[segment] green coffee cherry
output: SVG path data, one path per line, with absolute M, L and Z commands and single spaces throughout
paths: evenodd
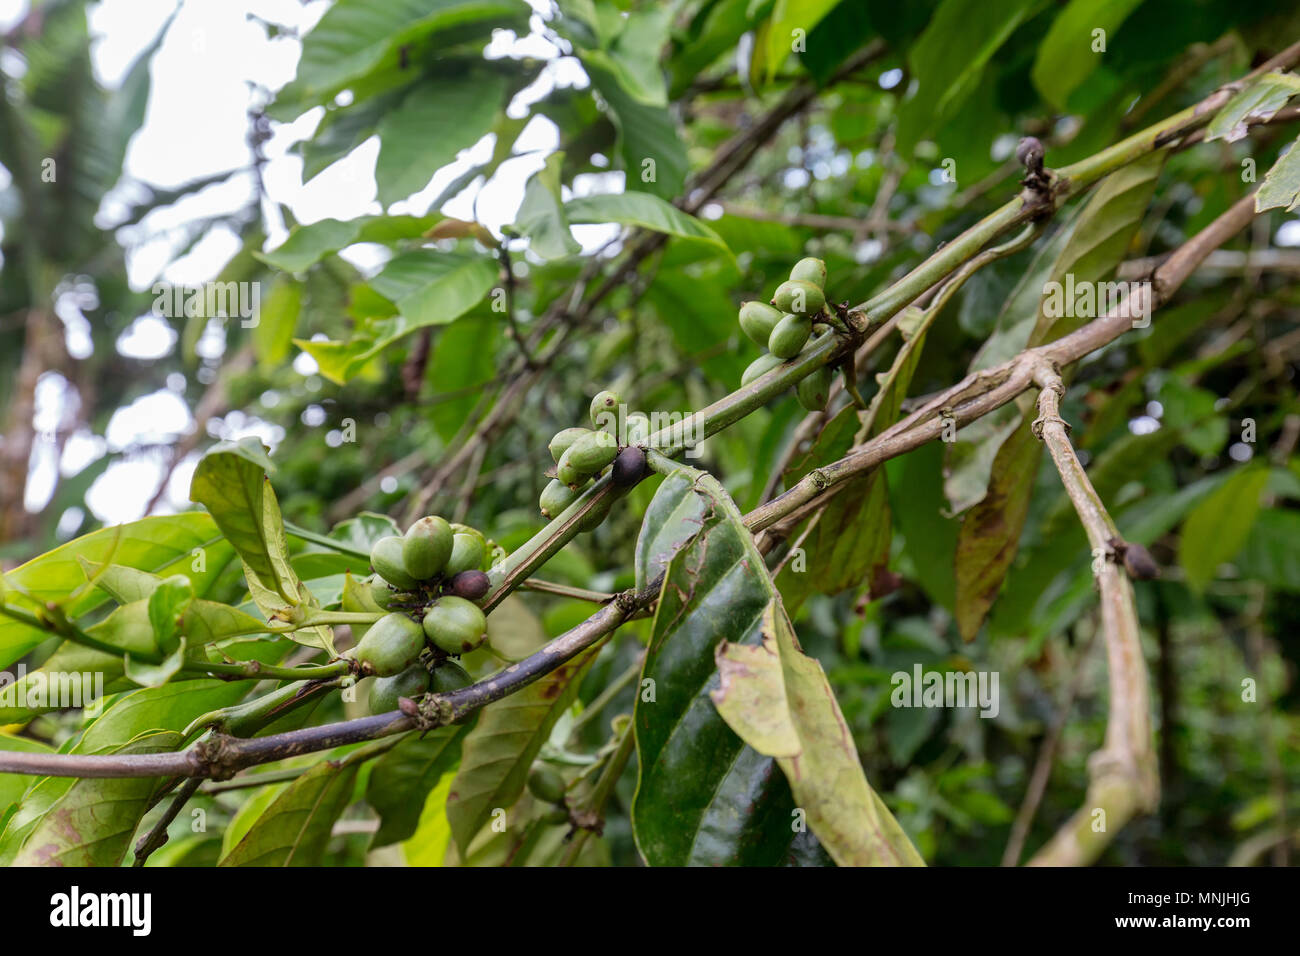
M 783 360 L 787 360 L 796 356 L 807 342 L 811 334 L 811 323 L 807 316 L 791 314 L 783 317 L 773 330 L 768 345 L 771 354 Z
M 542 516 L 549 519 L 555 518 L 577 498 L 580 492 L 558 479 L 550 481 L 540 496 L 539 505 Z
M 370 600 L 380 609 L 386 609 L 395 597 L 395 592 L 378 576 L 374 576 L 367 585 Z M 352 609 L 344 606 L 344 611 Z
M 385 581 L 399 589 L 407 590 L 415 588 L 418 583 L 417 579 L 409 572 L 404 563 L 404 538 L 394 535 L 382 538 L 373 545 L 371 553 L 371 563 L 374 569 Z
M 408 573 L 419 580 L 427 580 L 442 572 L 452 554 L 453 536 L 451 527 L 443 518 L 436 516 L 425 516 L 412 524 L 403 538 L 403 564 Z
M 597 431 L 576 441 L 563 455 L 560 464 L 557 468 L 566 466 L 584 478 L 597 474 L 611 463 L 618 452 L 617 438 L 609 432 Z
M 567 457 L 567 451 L 557 464 L 555 472 L 557 480 L 576 491 L 589 480 L 589 476 L 580 474 Z
M 574 427 L 561 430 L 552 439 L 548 446 L 554 461 L 558 463 L 564 452 L 579 438 L 591 433 L 590 429 L 579 427 Z
M 538 799 L 546 803 L 557 804 L 563 801 L 566 789 L 564 779 L 557 771 L 543 763 L 539 762 L 533 764 L 527 780 L 527 785 L 531 793 Z
M 398 700 L 402 697 L 414 699 L 424 694 L 430 688 L 430 675 L 425 667 L 417 662 L 394 676 L 378 678 L 372 682 L 368 700 L 371 714 L 383 714 L 398 709 Z
M 823 260 L 812 257 L 807 257 L 797 262 L 790 272 L 790 279 L 809 282 L 821 289 L 825 288 L 827 273 L 826 265 Z
M 608 421 L 611 412 L 616 415 L 620 399 L 616 393 L 610 390 L 605 390 L 598 393 L 592 400 L 589 410 L 590 418 L 594 427 L 598 429 L 608 426 Z
M 783 360 L 771 354 L 764 354 L 750 364 L 743 374 L 741 382 L 742 386 L 747 385 L 764 374 L 782 364 Z
M 443 660 L 433 672 L 429 689 L 434 693 L 446 693 L 466 687 L 473 683 L 473 679 L 467 671 L 457 663 L 451 660 Z
M 433 644 L 449 654 L 458 655 L 472 651 L 482 644 L 486 636 L 486 619 L 482 610 L 468 600 L 451 595 L 441 597 L 427 612 L 423 621 L 424 632 Z
M 465 571 L 480 569 L 486 556 L 486 543 L 480 534 L 458 533 L 454 535 L 454 542 L 450 558 L 445 566 L 445 574 L 453 576 Z
M 739 323 L 744 334 L 760 346 L 766 347 L 774 327 L 782 319 L 782 312 L 768 304 L 756 301 L 743 302 L 739 314 Z
M 578 526 L 578 532 L 583 533 L 594 531 L 607 518 L 612 508 L 614 496 L 608 494 L 598 501 L 582 520 Z
M 825 296 L 821 289 L 810 282 L 799 280 L 790 280 L 778 286 L 771 303 L 783 312 L 804 315 L 814 315 L 821 312 L 825 304 Z
M 643 413 L 634 412 L 626 415 L 625 420 L 625 426 L 624 445 L 632 445 L 644 443 L 649 437 L 651 430 L 651 423 L 649 417 Z
M 352 652 L 352 657 L 360 663 L 363 673 L 381 677 L 396 675 L 414 663 L 424 645 L 424 633 L 419 624 L 400 613 L 390 613 L 372 625 Z
M 796 387 L 796 395 L 800 404 L 809 411 L 822 411 L 826 406 L 828 400 L 832 374 L 829 368 L 821 367 L 801 380 Z
M 540 819 L 545 823 L 553 825 L 565 824 L 570 822 L 568 808 L 561 805 L 555 805 L 549 807 Z

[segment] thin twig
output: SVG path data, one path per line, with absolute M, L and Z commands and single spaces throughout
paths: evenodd
M 1039 386 L 1038 415 L 1032 430 L 1045 443 L 1083 526 L 1094 556 L 1093 569 L 1100 592 L 1101 628 L 1107 651 L 1109 695 L 1109 709 L 1104 747 L 1089 758 L 1089 785 L 1084 805 L 1031 860 L 1029 865 L 1087 865 L 1097 858 L 1123 826 L 1136 815 L 1154 810 L 1160 795 L 1151 719 L 1149 681 L 1143 656 L 1134 590 L 1121 562 L 1110 550 L 1118 536 L 1116 527 L 1092 485 L 1068 438 L 1068 424 L 1060 417 L 1059 404 L 1066 388 L 1056 367 L 1043 363 L 1035 371 L 1035 382 Z

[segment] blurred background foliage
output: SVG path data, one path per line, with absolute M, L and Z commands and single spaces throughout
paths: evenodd
M 296 78 L 281 90 L 249 90 L 248 166 L 228 174 L 251 185 L 242 204 L 174 226 L 176 259 L 218 226 L 237 233 L 241 247 L 208 278 L 261 283 L 259 324 L 171 316 L 172 346 L 144 360 L 119 348 L 154 292 L 126 281 L 128 249 L 149 240 L 148 214 L 202 192 L 221 176 L 164 188 L 132 178 L 122 161 L 149 102 L 150 61 L 168 26 L 111 89 L 96 78 L 86 2 L 34 2 L 0 41 L 0 430 L 0 558 L 9 568 L 103 522 L 85 496 L 117 464 L 144 461 L 155 513 L 186 507 L 168 487 L 214 439 L 260 433 L 273 445 L 274 484 L 287 520 L 322 532 L 359 512 L 454 514 L 512 549 L 537 531 L 549 435 L 584 419 L 591 394 L 614 386 L 632 409 L 689 412 L 728 393 L 756 353 L 735 325 L 737 304 L 769 293 L 802 254 L 825 259 L 834 300 L 859 303 L 1015 193 L 1017 138 L 1041 136 L 1052 168 L 1081 158 L 1202 98 L 1300 37 L 1300 11 L 1288 0 L 908 0 L 738 0 L 385 3 L 338 0 L 305 35 Z M 1200 270 L 1150 328 L 1127 336 L 1080 368 L 1063 410 L 1121 529 L 1151 547 L 1165 575 L 1137 587 L 1156 710 L 1163 796 L 1159 814 L 1128 826 L 1102 857 L 1107 864 L 1284 863 L 1296 849 L 1300 638 L 1300 470 L 1297 466 L 1300 219 L 1276 209 Z M 1050 464 L 1042 466 L 1016 561 L 978 639 L 964 644 L 952 619 L 956 515 L 944 494 L 945 449 L 931 445 L 889 463 L 896 591 L 869 601 L 865 583 L 803 601 L 795 621 L 802 643 L 826 667 L 871 779 L 931 864 L 998 864 L 1042 742 L 1064 712 L 1069 715 L 1027 848 L 1039 846 L 1080 802 L 1106 717 L 1105 674 L 1086 550 Z M 728 144 L 803 88 L 815 91 L 699 211 L 733 253 L 675 237 L 619 282 L 555 348 L 503 427 L 441 485 L 430 483 L 519 371 L 519 347 L 493 297 L 502 240 L 513 264 L 513 320 L 522 336 L 626 244 L 614 227 L 580 226 L 569 236 L 559 202 L 628 189 L 677 200 Z M 1295 138 L 1296 127 L 1279 123 L 1171 156 L 1125 258 L 1159 257 L 1247 193 Z M 307 181 L 379 138 L 370 218 L 302 225 L 262 187 L 263 144 L 307 113 L 316 119 L 290 148 Z M 929 333 L 909 394 L 921 396 L 961 379 L 1035 255 L 1032 249 L 977 273 Z M 701 460 L 745 509 L 757 504 L 803 412 L 791 394 L 708 441 Z M 631 551 L 654 481 L 546 567 L 548 580 L 606 591 L 632 585 Z M 923 668 L 1000 673 L 1000 713 L 889 707 L 891 673 Z M 531 647 L 586 617 L 588 604 L 529 593 L 512 598 L 492 620 Z M 496 175 L 537 211 L 531 225 L 427 239 L 442 218 L 473 219 L 473 200 Z M 188 405 L 187 425 L 159 441 L 108 442 L 114 413 L 163 389 Z M 636 863 L 627 814 L 636 771 L 626 772 L 590 860 Z M 645 622 L 627 626 L 596 662 L 579 695 L 587 704 L 636 660 Z M 271 787 L 200 798 L 215 819 L 246 825 L 277 791 Z M 170 843 L 152 862 L 211 862 L 221 851 L 223 828 Z M 34 494 L 33 477 L 74 440 L 97 451 Z M 431 817 L 404 849 L 408 860 L 435 860 L 447 837 Z M 332 841 L 326 862 L 362 863 L 368 839 L 363 827 Z M 57 416 L 37 414 L 42 381 L 65 388 Z M 255 27 L 296 45 L 295 30 L 267 15 L 249 15 Z M 32 727 L 57 743 L 76 726 L 53 714 Z M 553 136 L 543 150 L 516 140 L 539 116 Z M 894 346 L 860 373 L 868 398 Z M 453 160 L 458 174 L 437 196 L 425 188 Z M 879 52 L 844 77 L 836 71 L 873 43 Z M 242 584 L 233 573 L 219 597 L 238 602 Z M 601 728 L 586 726 L 580 744 L 598 748 Z M 178 137 L 201 117 L 170 116 Z M 1257 700 L 1243 701 L 1244 678 L 1258 681 Z M 805 49 L 791 55 L 791 30 L 804 31 Z M 1092 49 L 1092 29 L 1105 29 L 1105 52 Z M 345 715 L 332 699 L 314 719 Z

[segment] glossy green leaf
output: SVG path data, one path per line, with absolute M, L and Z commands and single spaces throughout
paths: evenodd
M 372 840 L 372 848 L 410 839 L 416 832 L 426 800 L 441 780 L 455 768 L 460 758 L 462 742 L 471 727 L 468 723 L 438 728 L 424 735 L 410 735 L 373 762 L 367 784 L 366 799 L 380 816 L 380 826 Z
M 312 866 L 318 864 L 328 844 L 333 825 L 350 801 L 358 765 L 327 760 L 315 765 L 281 792 L 232 850 L 221 858 L 219 866 Z
M 696 533 L 682 543 L 668 561 L 634 711 L 639 780 L 632 807 L 633 834 L 640 852 L 649 865 L 775 865 L 789 859 L 795 834 L 795 809 L 786 780 L 774 761 L 745 744 L 723 721 L 708 694 L 719 685 L 713 653 L 724 640 L 754 646 L 761 641 L 760 617 L 776 593 L 734 505 L 714 479 L 680 468 L 665 478 L 643 522 L 642 541 L 673 542 L 694 513 Z M 638 552 L 650 554 L 644 566 L 655 567 L 662 546 L 638 545 Z
M 570 200 L 563 208 L 570 223 L 603 223 L 616 222 L 682 238 L 698 240 L 716 245 L 724 252 L 729 252 L 724 242 L 715 232 L 701 221 L 653 195 L 639 192 L 627 192 L 619 194 L 605 194 L 588 196 Z
M 227 539 L 235 548 L 247 568 L 268 591 L 278 592 L 281 607 L 296 605 L 300 601 L 296 576 L 289 565 L 286 541 L 278 504 L 266 473 L 274 469 L 259 439 L 253 438 L 236 443 L 223 443 L 216 446 L 200 460 L 191 482 L 190 499 L 205 506 Z

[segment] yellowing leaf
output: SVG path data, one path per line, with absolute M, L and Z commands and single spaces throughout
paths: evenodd
M 772 601 L 763 612 L 761 645 L 721 643 L 715 652 L 721 685 L 710 694 L 721 716 L 735 733 L 758 752 L 775 758 L 788 780 L 798 809 L 805 811 L 809 827 L 838 865 L 924 865 L 920 855 L 866 780 L 853 739 L 819 662 L 799 651 L 791 625 L 778 601 Z

